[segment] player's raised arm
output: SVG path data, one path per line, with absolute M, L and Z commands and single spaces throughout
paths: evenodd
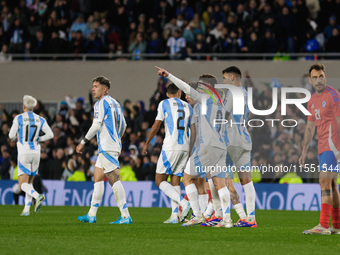
M 316 126 L 314 121 L 307 121 L 307 123 L 305 131 L 303 145 L 301 157 L 299 158 L 299 162 L 300 166 L 304 166 L 304 164 L 308 149 L 310 145 L 315 132 L 315 128 Z
M 165 69 L 155 66 L 156 70 L 157 68 L 158 70 L 157 74 L 163 77 L 165 77 L 169 79 L 171 81 L 180 89 L 187 94 L 194 100 L 201 101 L 201 94 L 191 87 L 185 82 L 181 80 L 175 76 L 166 71 Z

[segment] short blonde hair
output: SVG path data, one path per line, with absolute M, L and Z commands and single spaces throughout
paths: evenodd
M 37 104 L 37 100 L 33 97 L 29 95 L 25 95 L 23 98 L 23 103 L 26 108 L 31 111 Z

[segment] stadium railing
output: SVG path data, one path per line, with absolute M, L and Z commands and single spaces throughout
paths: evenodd
M 103 54 L 7 54 L 3 55 L 3 59 L 9 61 L 31 61 L 42 60 L 78 60 L 82 61 L 97 60 L 117 60 L 121 59 L 137 61 L 140 60 L 169 59 L 169 55 L 164 53 L 154 54 L 143 53 L 137 56 L 133 54 L 126 53 L 120 54 L 110 54 L 107 53 Z M 251 60 L 288 60 L 305 59 L 309 60 L 326 59 L 340 59 L 340 53 L 283 53 L 277 52 L 279 53 L 196 53 L 190 54 L 181 59 L 202 60 L 219 60 L 228 59 Z

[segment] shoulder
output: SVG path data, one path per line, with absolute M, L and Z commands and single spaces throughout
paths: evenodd
M 47 120 L 43 117 L 37 115 L 37 117 L 40 121 L 41 123 L 45 123 L 46 121 Z
M 340 95 L 338 91 L 332 87 L 328 86 L 326 86 L 325 91 L 327 93 L 326 95 L 328 100 L 335 101 L 333 102 L 338 103 L 340 101 L 339 97 Z

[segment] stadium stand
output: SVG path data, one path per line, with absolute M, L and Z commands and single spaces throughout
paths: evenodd
M 55 54 L 72 53 L 75 59 L 81 53 L 90 54 L 106 53 L 115 54 L 132 53 L 131 60 L 143 60 L 142 53 L 163 54 L 165 59 L 203 59 L 199 56 L 189 56 L 194 53 L 299 53 L 340 52 L 338 44 L 340 38 L 338 21 L 340 5 L 339 1 L 318 1 L 314 5 L 313 1 L 297 0 L 277 0 L 273 1 L 265 0 L 258 1 L 254 0 L 220 1 L 167 0 L 155 1 L 145 0 L 141 1 L 75 0 L 0 0 L 1 21 L 0 26 L 0 59 L 7 60 L 7 53 Z

